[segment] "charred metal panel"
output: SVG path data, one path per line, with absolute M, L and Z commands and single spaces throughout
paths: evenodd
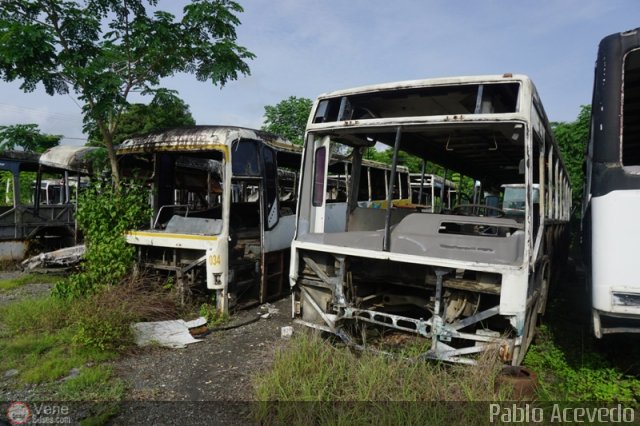
M 612 34 L 604 38 L 600 43 L 596 63 L 596 71 L 592 104 L 592 137 L 597 140 L 610 141 L 619 141 L 622 133 L 620 116 L 622 103 L 623 69 L 623 63 L 626 53 L 633 49 L 640 47 L 640 28 L 630 31 Z M 595 143 L 593 147 L 593 160 L 598 163 L 620 163 L 620 145 L 616 143 Z

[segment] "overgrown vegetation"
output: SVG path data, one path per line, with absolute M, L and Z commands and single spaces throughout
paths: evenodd
M 270 370 L 260 373 L 255 379 L 256 398 L 262 402 L 256 414 L 260 422 L 267 423 L 300 422 L 312 412 L 317 424 L 424 424 L 441 423 L 443 419 L 471 420 L 480 415 L 486 417 L 486 407 L 478 405 L 451 404 L 429 405 L 426 401 L 470 401 L 505 400 L 509 398 L 509 389 L 495 390 L 495 379 L 501 368 L 496 356 L 488 356 L 477 366 L 449 365 L 425 361 L 414 356 L 424 351 L 424 341 L 416 340 L 409 344 L 395 357 L 369 352 L 353 352 L 343 346 L 335 347 L 315 334 L 310 332 L 299 334 L 285 347 L 276 352 L 274 363 Z M 421 404 L 403 404 L 398 402 L 424 402 Z M 451 408 L 456 414 L 451 418 Z
M 18 382 L 25 384 L 44 384 L 56 382 L 66 377 L 64 384 L 53 390 L 55 397 L 74 400 L 112 400 L 121 398 L 124 389 L 122 381 L 114 377 L 110 369 L 98 363 L 115 358 L 118 352 L 132 343 L 130 324 L 137 321 L 162 319 L 174 316 L 176 309 L 171 300 L 155 286 L 140 280 L 128 280 L 117 287 L 107 287 L 83 298 L 69 300 L 52 297 L 17 301 L 0 309 L 0 321 L 3 326 L 0 342 L 0 372 L 16 369 Z
M 583 181 L 584 177 L 583 164 L 585 152 L 588 141 L 591 110 L 591 105 L 582 105 L 579 114 L 575 121 L 571 122 L 553 122 L 552 127 L 555 138 L 559 146 L 572 186 L 572 201 L 576 215 L 580 215 L 580 207 L 582 203 Z
M 637 378 L 618 369 L 601 354 L 592 348 L 581 345 L 576 345 L 573 350 L 566 348 L 561 349 L 554 340 L 555 336 L 548 327 L 542 326 L 539 330 L 536 344 L 532 346 L 526 357 L 525 363 L 539 373 L 539 388 L 538 395 L 541 400 L 552 401 L 616 402 L 636 402 L 640 397 L 640 382 Z
M 82 193 L 78 204 L 77 219 L 79 228 L 83 231 L 87 248 L 83 270 L 56 284 L 54 291 L 54 296 L 69 299 L 89 294 L 103 287 L 117 284 L 131 269 L 135 256 L 135 248 L 127 243 L 124 237 L 125 232 L 149 222 L 151 213 L 148 201 L 148 193 L 146 189 L 133 183 L 125 183 L 119 190 L 114 188 L 109 181 L 97 182 Z

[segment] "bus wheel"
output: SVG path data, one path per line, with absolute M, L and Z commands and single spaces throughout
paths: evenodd
M 541 307 L 542 296 L 539 294 L 535 301 L 527 310 L 524 331 L 522 337 L 522 343 L 518 351 L 514 354 L 513 365 L 516 366 L 521 365 L 522 362 L 530 345 L 534 338 L 537 324 L 538 313 Z
M 538 287 L 540 290 L 540 295 L 539 302 L 538 313 L 543 316 L 545 314 L 549 291 L 550 284 L 551 280 L 551 262 L 548 256 L 544 256 L 540 263 L 540 268 L 538 274 L 538 281 L 539 279 Z

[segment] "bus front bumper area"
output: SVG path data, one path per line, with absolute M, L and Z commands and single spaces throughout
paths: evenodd
M 504 362 L 521 363 L 521 350 L 531 325 L 526 321 L 536 317 L 529 313 L 538 309 L 536 292 L 527 296 L 527 281 L 521 270 L 511 267 L 482 266 L 466 263 L 439 265 L 436 259 L 419 264 L 393 259 L 374 259 L 354 250 L 336 247 L 311 250 L 312 245 L 294 242 L 291 271 L 293 317 L 297 323 L 337 335 L 347 344 L 359 349 L 372 347 L 367 340 L 371 334 L 384 337 L 396 333 L 418 336 L 431 340 L 429 349 L 419 356 L 424 358 L 475 365 L 477 354 L 493 351 Z

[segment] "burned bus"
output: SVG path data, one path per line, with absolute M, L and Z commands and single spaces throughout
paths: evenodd
M 126 236 L 128 242 L 136 246 L 138 251 L 138 266 L 173 274 L 184 297 L 200 283 L 206 283 L 206 288 L 215 291 L 217 308 L 226 313 L 230 306 L 239 306 L 268 301 L 286 292 L 286 269 L 294 227 L 296 173 L 300 163 L 300 148 L 270 133 L 238 127 L 222 126 L 196 126 L 163 131 L 129 139 L 118 147 L 119 162 L 124 178 L 132 178 L 149 187 L 153 217 L 148 229 L 131 231 Z
M 582 227 L 587 286 L 591 296 L 592 320 L 594 335 L 599 338 L 612 333 L 640 333 L 640 276 L 636 267 L 635 237 L 640 235 L 640 223 L 637 216 L 640 211 L 640 124 L 637 117 L 640 106 L 640 28 L 629 31 L 609 35 L 600 42 L 596 63 L 592 104 L 590 136 L 585 159 L 586 170 L 583 197 L 583 219 Z
M 401 332 L 430 339 L 430 349 L 422 355 L 427 358 L 464 363 L 476 363 L 476 354 L 492 350 L 505 362 L 520 364 L 535 332 L 538 315 L 544 313 L 552 268 L 560 267 L 567 242 L 572 189 L 537 91 L 527 76 L 506 74 L 502 75 L 409 81 L 344 90 L 323 95 L 315 101 L 306 130 L 295 235 L 292 245 L 290 272 L 294 321 L 337 335 L 349 344 L 360 348 Z M 392 172 L 387 183 L 390 189 L 396 184 L 398 157 L 409 154 L 469 178 L 476 194 L 457 194 L 458 204 L 434 212 L 419 205 L 408 209 L 393 204 L 389 190 L 384 208 L 363 207 L 353 195 L 363 177 L 360 171 L 364 152 L 379 143 L 393 148 Z M 347 152 L 352 162 L 351 188 L 344 201 L 326 200 L 329 152 Z M 508 209 L 503 208 L 504 199 L 510 200 Z

